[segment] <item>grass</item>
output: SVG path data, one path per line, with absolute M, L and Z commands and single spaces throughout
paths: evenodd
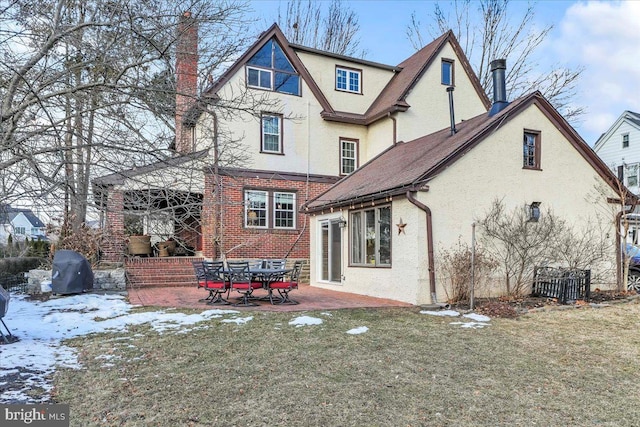
M 298 327 L 287 324 L 297 313 L 241 313 L 240 317 L 254 316 L 247 324 L 222 323 L 219 318 L 201 323 L 187 333 L 157 333 L 146 327 L 135 327 L 126 336 L 100 335 L 76 339 L 66 343 L 79 348 L 84 369 L 57 372 L 55 401 L 71 405 L 71 425 L 148 426 L 598 426 L 635 426 L 640 418 L 640 376 L 638 369 L 640 342 L 640 304 L 621 304 L 601 309 L 588 308 L 530 314 L 516 319 L 493 319 L 485 329 L 465 329 L 450 324 L 452 319 L 420 314 L 418 309 L 363 309 L 304 314 L 324 319 L 321 325 Z M 346 334 L 346 330 L 365 325 L 370 331 L 357 335 Z

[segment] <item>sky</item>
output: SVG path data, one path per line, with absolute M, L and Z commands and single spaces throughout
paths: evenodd
M 64 344 L 64 340 L 102 332 L 114 334 L 106 339 L 113 345 L 109 353 L 96 357 L 101 361 L 103 369 L 117 369 L 119 364 L 128 362 L 119 355 L 119 348 L 131 349 L 133 337 L 125 335 L 131 325 L 149 324 L 152 330 L 147 333 L 170 334 L 183 334 L 195 329 L 208 328 L 206 321 L 217 321 L 241 326 L 252 323 L 253 317 L 246 311 L 220 309 L 206 310 L 196 314 L 185 314 L 173 309 L 154 311 L 137 311 L 126 300 L 125 295 L 88 293 L 54 297 L 46 301 L 30 300 L 26 295 L 12 293 L 7 313 L 3 320 L 13 336 L 19 338 L 17 342 L 0 345 L 0 403 L 47 403 L 53 386 L 49 379 L 58 367 L 82 369 L 76 350 Z M 322 312 L 320 318 L 292 312 L 292 318 L 288 323 L 289 327 L 310 327 L 332 321 L 330 312 Z M 490 318 L 472 313 L 463 315 L 468 320 L 451 322 L 456 327 L 478 329 L 489 325 Z M 459 313 L 451 310 L 441 311 L 422 311 L 420 313 L 458 317 Z M 368 332 L 370 327 L 363 325 L 344 332 L 351 335 L 360 335 Z M 42 394 L 34 396 L 30 391 L 36 388 L 44 390 Z M 274 328 L 283 328 L 282 322 L 274 322 Z M 50 286 L 50 282 L 43 282 L 43 290 Z M 8 333 L 0 323 L 3 333 Z M 142 354 L 136 358 L 144 358 Z
M 640 1 L 562 1 L 542 0 L 534 4 L 535 14 L 534 21 L 539 26 L 552 25 L 553 29 L 535 55 L 541 68 L 565 66 L 575 69 L 584 67 L 574 100 L 576 105 L 584 107 L 586 112 L 579 121 L 572 124 L 585 141 L 592 147 L 601 134 L 605 132 L 625 110 L 640 112 L 640 32 L 637 27 L 640 20 Z M 360 27 L 360 45 L 367 53 L 366 59 L 395 66 L 415 52 L 407 36 L 407 28 L 414 10 L 421 23 L 428 24 L 436 2 L 430 1 L 343 0 L 358 15 Z M 270 0 L 255 0 L 250 3 L 256 11 L 256 24 L 264 29 L 274 22 L 279 5 L 284 12 L 286 7 L 284 1 Z M 509 13 L 518 16 L 529 3 L 525 1 L 512 0 L 509 6 Z M 450 1 L 440 1 L 440 7 L 448 8 Z

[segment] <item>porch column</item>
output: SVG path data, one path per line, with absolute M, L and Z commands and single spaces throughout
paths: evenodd
M 103 249 L 103 260 L 113 262 L 120 262 L 124 259 L 126 243 L 125 239 L 124 218 L 124 195 L 123 191 L 110 189 L 107 198 L 105 231 Z
M 203 257 L 215 259 L 217 256 L 214 242 L 216 214 L 215 203 L 216 196 L 215 192 L 214 177 L 212 173 L 205 173 L 204 178 L 205 184 L 203 198 L 203 204 L 201 214 L 202 252 L 203 250 Z

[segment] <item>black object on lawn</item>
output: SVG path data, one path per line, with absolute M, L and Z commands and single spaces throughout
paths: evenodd
M 17 337 L 13 336 L 10 331 L 4 322 L 3 318 L 6 314 L 8 310 L 9 300 L 10 302 L 10 296 L 9 292 L 5 290 L 1 285 L 0 287 L 0 321 L 2 325 L 6 329 L 7 333 L 6 335 L 0 327 L 0 334 L 2 338 L 2 343 L 8 344 L 17 341 Z
M 93 284 L 94 276 L 89 263 L 87 259 L 77 252 L 70 250 L 57 250 L 54 256 L 52 270 L 52 292 L 55 294 L 72 294 L 84 292 L 93 289 Z

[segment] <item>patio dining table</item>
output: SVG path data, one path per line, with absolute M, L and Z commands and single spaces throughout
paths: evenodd
M 272 291 L 269 286 L 269 284 L 282 278 L 293 270 L 292 268 L 277 268 L 255 267 L 249 267 L 249 272 L 256 282 L 262 282 L 262 288 L 268 291 L 267 295 L 263 297 L 251 297 L 251 299 L 263 301 L 267 300 L 272 301 L 271 295 Z M 229 268 L 225 268 L 220 271 L 224 276 L 226 281 L 230 279 L 231 271 Z

